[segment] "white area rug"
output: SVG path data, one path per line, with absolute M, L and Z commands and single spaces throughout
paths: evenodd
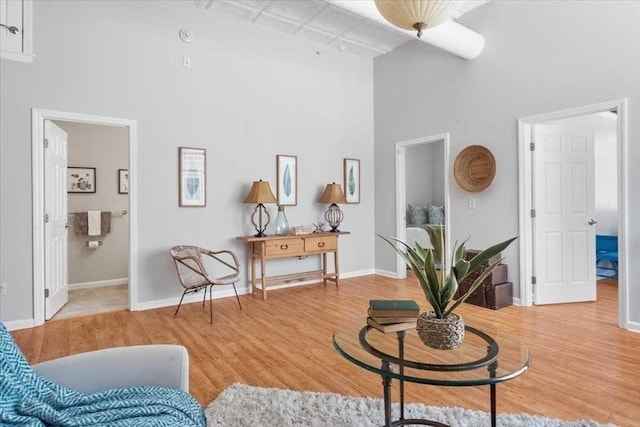
M 206 412 L 209 427 L 217 426 L 232 427 L 244 426 L 267 427 L 305 426 L 314 427 L 349 427 L 380 426 L 384 424 L 384 410 L 383 401 L 379 399 L 350 397 L 331 393 L 301 392 L 271 388 L 254 387 L 241 384 L 233 384 L 227 388 L 207 407 Z M 482 427 L 491 425 L 488 413 L 458 408 L 444 408 L 414 404 L 405 404 L 405 418 L 424 418 L 448 424 L 452 427 Z M 601 424 L 591 421 L 566 421 L 522 414 L 498 414 L 498 427 L 605 427 Z M 398 406 L 393 405 L 394 420 L 398 415 Z M 616 427 L 607 423 L 606 427 Z

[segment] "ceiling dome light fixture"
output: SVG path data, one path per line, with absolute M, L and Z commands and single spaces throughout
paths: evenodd
M 420 38 L 424 29 L 429 29 L 434 27 L 449 20 L 460 11 L 464 1 L 460 0 L 375 0 L 375 4 L 378 10 L 384 18 L 392 24 L 406 30 L 417 29 L 417 37 Z

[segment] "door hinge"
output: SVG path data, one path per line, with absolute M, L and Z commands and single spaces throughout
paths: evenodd
M 49 296 L 49 289 L 47 288 L 44 289 L 44 294 L 45 298 L 48 298 Z
M 531 282 L 534 286 L 535 284 L 536 286 L 537 282 L 536 276 L 532 276 L 531 278 Z
M 530 216 L 531 218 L 535 218 L 536 216 L 536 211 L 535 209 L 531 209 L 530 212 Z
M 49 148 L 49 140 L 45 138 L 43 144 L 45 149 Z
M 44 222 L 47 223 L 49 222 L 49 216 L 46 212 L 44 215 Z
M 531 142 L 530 145 L 530 151 L 535 151 L 535 142 Z

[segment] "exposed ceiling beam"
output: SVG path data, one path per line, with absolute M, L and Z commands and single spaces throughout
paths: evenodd
M 480 55 L 484 47 L 484 37 L 481 35 L 453 21 L 449 21 L 431 29 L 424 30 L 422 36 L 419 40 L 447 51 L 462 58 L 470 60 L 475 58 Z M 388 22 L 380 13 L 377 9 L 373 0 L 367 1 L 339 0 L 323 0 L 331 4 L 396 30 L 415 37 L 415 31 L 409 31 L 401 29 Z M 484 2 L 475 2 L 479 5 L 485 3 Z M 466 8 L 467 11 L 471 9 Z

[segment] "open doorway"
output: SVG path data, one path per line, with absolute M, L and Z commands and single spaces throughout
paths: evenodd
M 559 112 L 526 118 L 519 120 L 520 176 L 520 225 L 521 301 L 523 305 L 593 301 L 597 297 L 596 236 L 616 236 L 619 261 L 616 266 L 616 276 L 618 280 L 619 326 L 627 328 L 626 298 L 627 294 L 626 255 L 627 251 L 626 218 L 627 183 L 625 159 L 626 145 L 626 100 L 621 100 Z
M 437 227 L 438 233 L 443 233 L 445 242 L 450 241 L 449 216 L 449 134 L 447 133 L 396 143 L 396 237 L 412 245 L 416 241 L 427 247 L 432 247 L 427 228 Z M 400 256 L 396 256 L 396 278 L 406 278 L 406 265 Z
M 129 229 L 127 220 L 128 208 L 128 129 L 124 127 L 55 120 L 51 121 L 67 134 L 67 167 L 68 189 L 66 193 L 68 210 L 67 215 L 68 291 L 67 303 L 51 316 L 45 312 L 45 318 L 55 320 L 103 312 L 127 310 L 129 304 L 128 299 Z M 85 179 L 85 174 L 90 174 L 91 183 Z M 88 223 L 95 218 L 95 224 Z
M 50 308 L 51 293 L 67 294 L 71 283 L 71 292 L 91 293 L 100 288 L 109 288 L 108 291 L 124 291 L 125 307 L 133 310 L 137 299 L 135 246 L 137 242 L 135 190 L 136 140 L 136 122 L 130 120 L 38 109 L 32 109 L 33 189 L 34 307 L 35 324 L 40 325 L 63 305 L 65 300 Z M 56 141 L 55 153 L 60 155 L 55 168 L 51 168 L 50 140 L 53 129 Z M 57 236 L 51 232 L 57 222 L 67 231 Z M 80 310 L 91 310 L 88 300 L 80 303 Z M 96 295 L 94 300 L 113 297 L 104 295 Z M 96 215 L 92 225 L 87 223 L 90 216 Z M 82 185 L 77 184 L 82 177 Z

